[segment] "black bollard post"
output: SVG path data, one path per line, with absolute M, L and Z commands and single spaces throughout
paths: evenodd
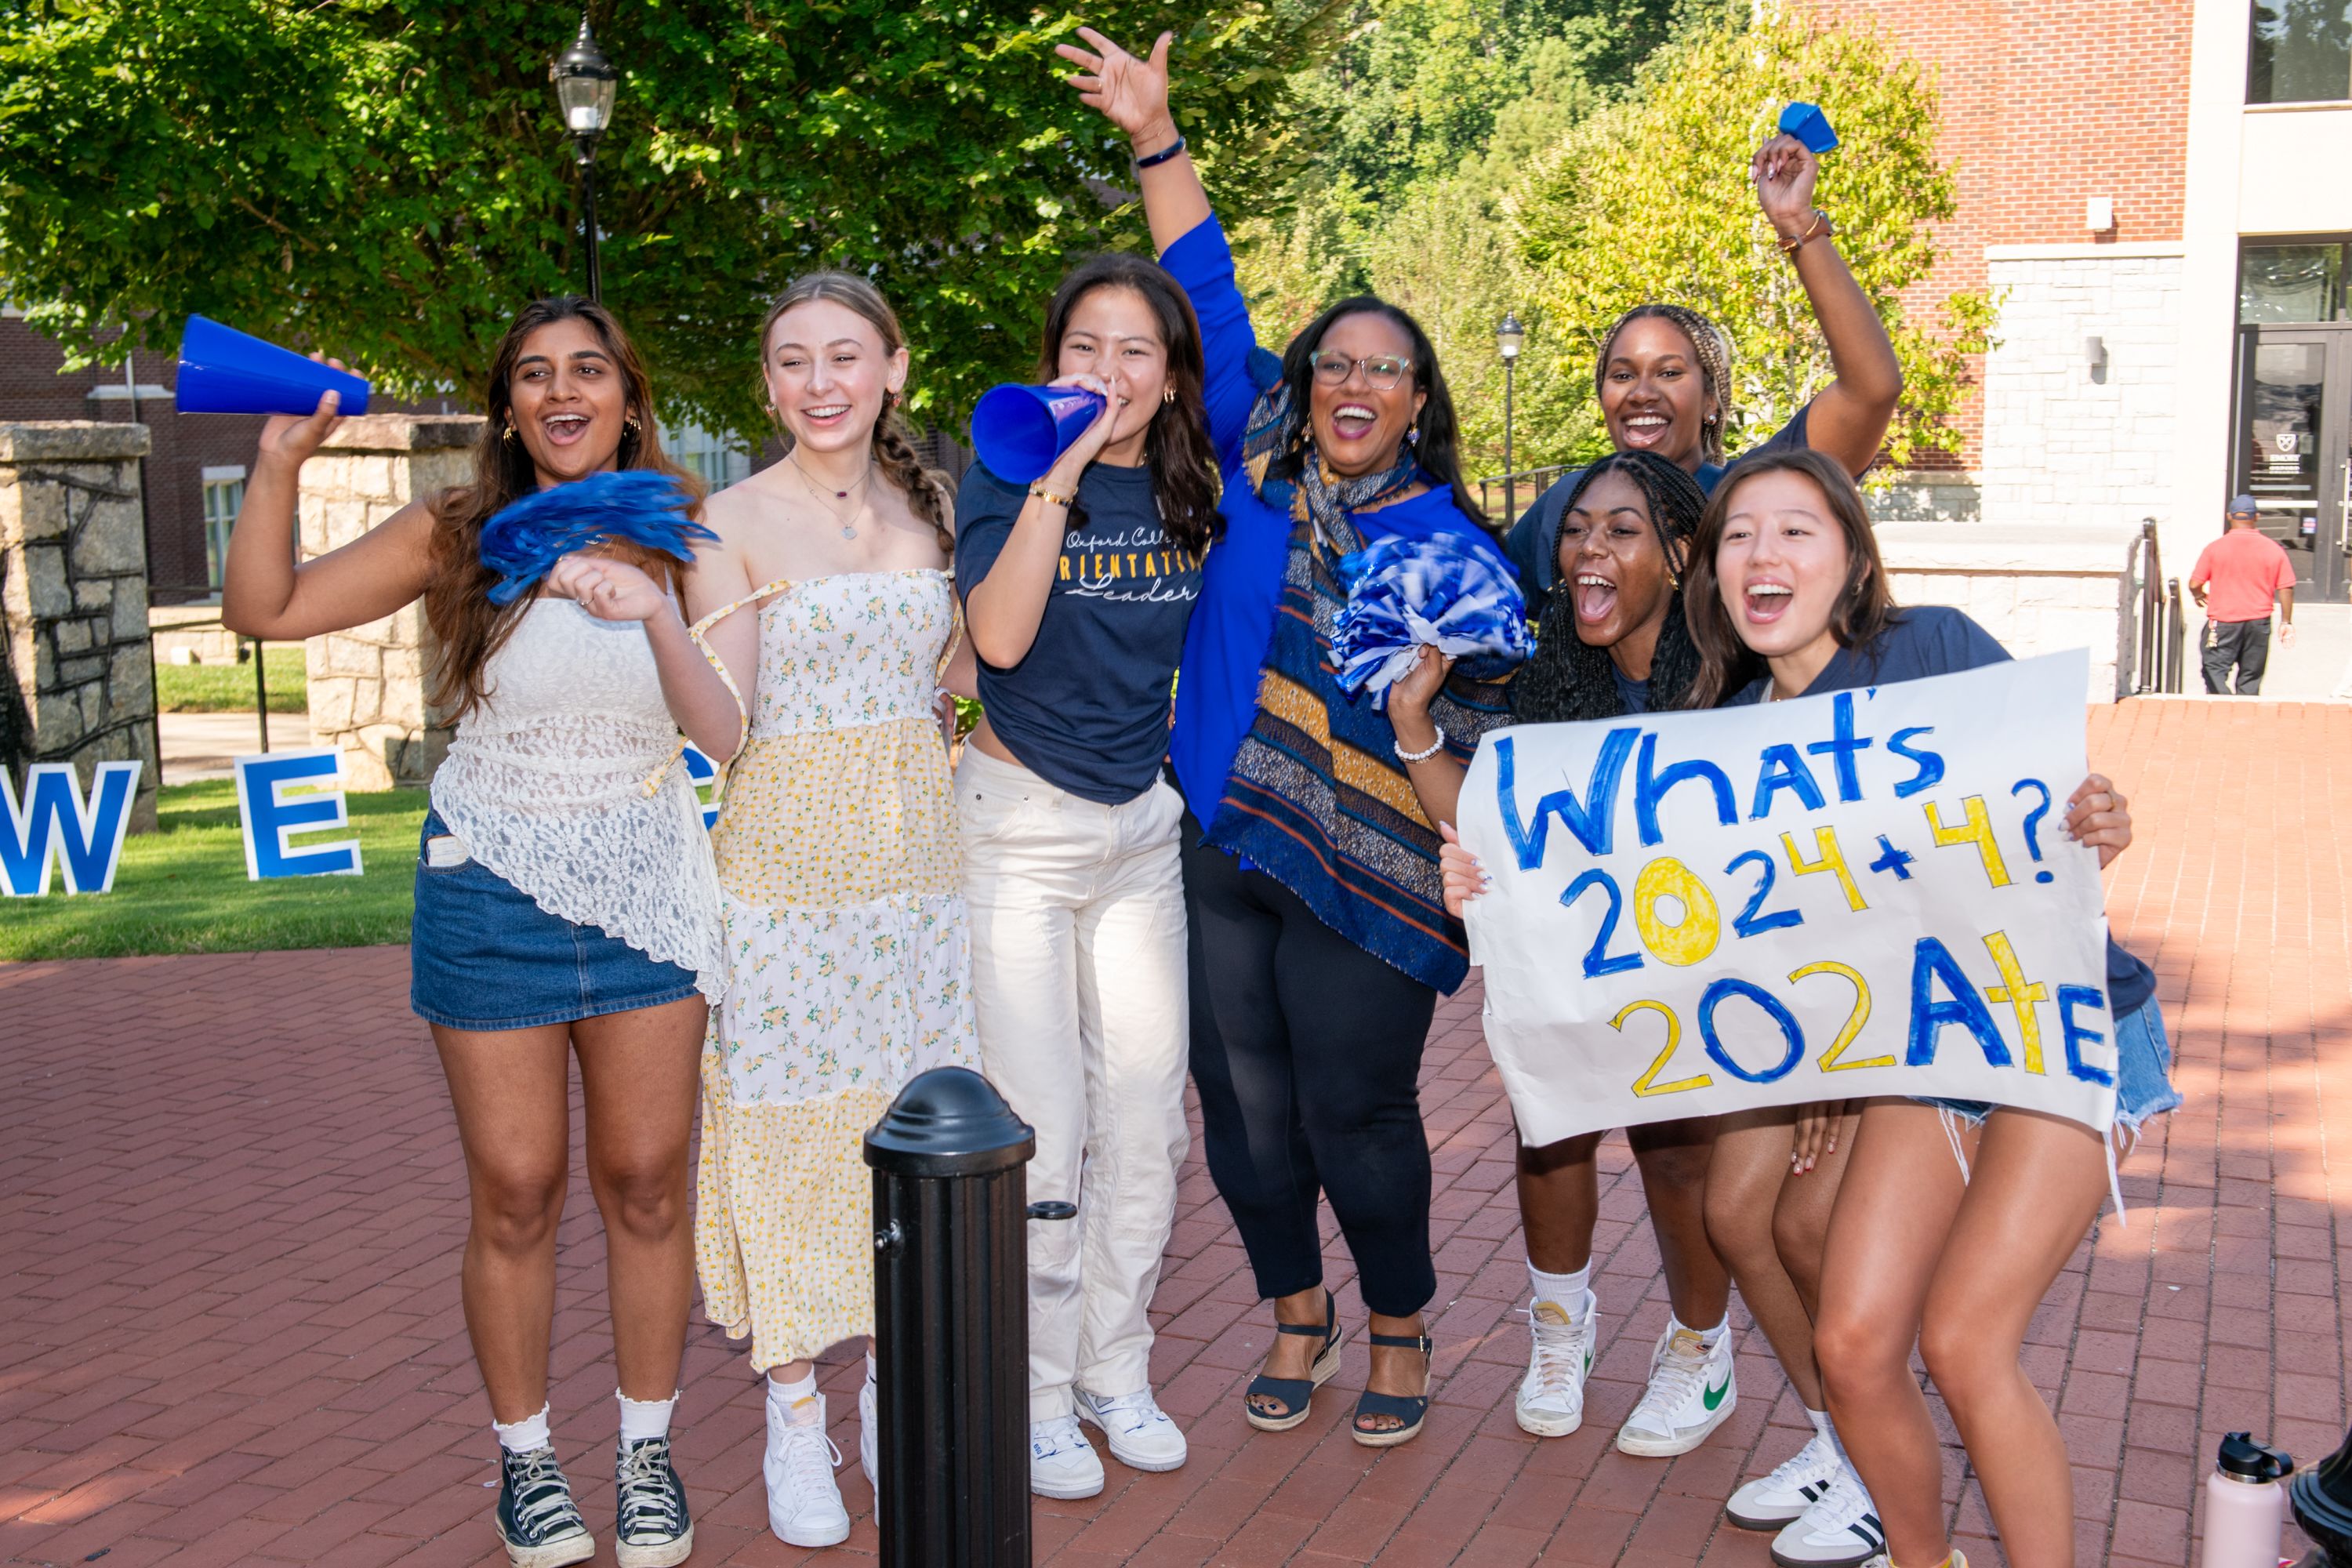
M 983 1077 L 961 1068 L 940 1068 L 914 1078 L 863 1141 L 866 1162 L 875 1170 L 876 1300 L 879 1464 L 877 1515 L 882 1568 L 1027 1568 L 1031 1563 L 1028 1415 L 1025 1163 L 1034 1154 L 1034 1135 Z M 1033 1217 L 1066 1218 L 1071 1205 L 1040 1204 Z

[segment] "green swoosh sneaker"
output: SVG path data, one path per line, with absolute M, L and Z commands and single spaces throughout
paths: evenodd
M 1737 1405 L 1732 1339 L 1727 1331 L 1709 1347 L 1699 1332 L 1671 1322 L 1654 1350 L 1647 1389 L 1617 1435 L 1616 1447 L 1624 1453 L 1646 1457 L 1669 1457 L 1688 1452 L 1698 1446 L 1730 1416 Z

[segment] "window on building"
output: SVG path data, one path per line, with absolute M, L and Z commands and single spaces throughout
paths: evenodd
M 750 476 L 751 455 L 731 438 L 706 430 L 697 425 L 663 425 L 661 428 L 664 448 L 673 459 L 698 474 L 711 491 L 720 490 Z
M 2352 247 L 2337 239 L 2245 247 L 2242 255 L 2241 290 L 2241 322 L 2247 324 L 2327 321 L 2352 319 L 2352 309 L 2347 309 L 2347 252 Z
M 2256 104 L 2352 100 L 2352 0 L 2252 0 L 2247 101 Z
M 216 594 L 221 588 L 231 531 L 243 499 L 247 472 L 243 466 L 206 467 L 202 471 L 202 497 L 208 585 Z

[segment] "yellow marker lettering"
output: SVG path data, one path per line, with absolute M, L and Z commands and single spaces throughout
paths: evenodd
M 1983 797 L 1972 795 L 1964 798 L 1964 823 L 1955 826 L 1944 826 L 1935 802 L 1925 803 L 1925 814 L 1936 846 L 1973 845 L 1978 850 L 1990 886 L 1997 889 L 2008 885 L 2011 879 L 1990 826 L 1990 819 Z
M 1832 826 L 1822 826 L 1814 830 L 1814 860 L 1806 861 L 1797 849 L 1792 834 L 1785 832 L 1780 836 L 1785 854 L 1793 875 L 1801 876 L 1827 871 L 1834 873 L 1852 910 L 1864 911 L 1867 906 L 1853 878 Z
M 1711 1075 L 1705 1073 L 1659 1085 L 1654 1080 L 1677 1049 L 1681 1034 L 1679 1020 L 1672 1010 L 1662 1002 L 1643 999 L 1625 1005 L 1611 1021 L 1612 1029 L 1622 1030 L 1627 1020 L 1639 1011 L 1655 1011 L 1666 1020 L 1666 1038 L 1664 1047 L 1632 1087 L 1636 1096 L 1646 1097 L 1711 1087 Z
M 1707 958 L 1717 946 L 1721 927 L 1719 907 L 1705 883 L 1682 860 L 1664 856 L 1646 864 L 1636 877 L 1632 895 L 1636 929 L 1644 946 L 1662 962 L 1675 966 L 1691 966 Z M 1669 926 L 1659 919 L 1656 904 L 1664 896 L 1675 899 L 1684 910 L 1677 923 Z
M 2025 1070 L 2038 1075 L 2044 1072 L 2038 1014 L 2035 1005 L 2047 999 L 2046 988 L 2041 982 L 2027 982 L 2011 941 L 2004 932 L 1996 931 L 1982 938 L 2001 978 L 2001 984 L 1984 988 L 1988 1001 L 2011 1005 L 2018 1020 Z
M 1855 988 L 1855 1002 L 1832 1044 L 1816 1061 L 1818 1068 L 1823 1072 L 1896 1066 L 1897 1058 L 1891 1054 L 1852 1061 L 1842 1060 L 1844 1052 L 1853 1044 L 1871 1015 L 1871 994 L 1865 979 L 1854 967 L 1834 961 L 1821 961 L 1795 970 L 1789 977 L 1791 984 L 1814 975 L 1830 974 L 1844 979 Z

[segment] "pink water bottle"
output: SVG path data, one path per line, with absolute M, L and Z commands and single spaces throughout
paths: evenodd
M 2247 1432 L 2228 1433 L 2220 1447 L 2217 1467 L 2206 1480 L 2206 1515 L 2200 1568 L 2277 1568 L 2287 1497 L 2282 1480 L 2294 1470 L 2291 1456 L 2252 1441 Z

